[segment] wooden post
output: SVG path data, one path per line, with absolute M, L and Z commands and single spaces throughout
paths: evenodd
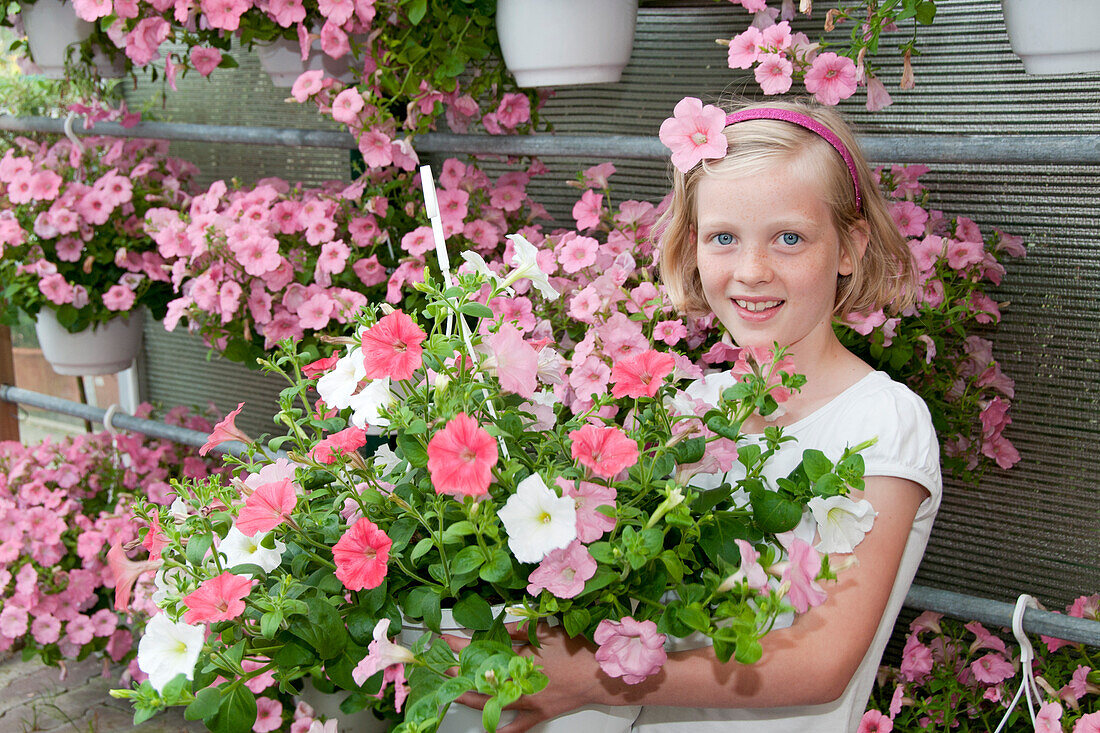
M 15 386 L 15 374 L 11 334 L 8 326 L 0 325 L 0 384 Z M 0 400 L 0 440 L 20 441 L 17 404 Z

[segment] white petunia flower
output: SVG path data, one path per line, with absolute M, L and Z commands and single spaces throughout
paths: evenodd
M 567 547 L 576 537 L 576 507 L 574 499 L 568 496 L 560 497 L 546 485 L 540 475 L 534 473 L 519 483 L 515 494 L 510 497 L 498 514 L 508 535 L 508 545 L 518 561 L 526 563 L 538 563 L 551 551 Z
M 537 262 L 538 249 L 520 234 L 511 234 L 506 237 L 512 241 L 514 249 L 511 260 L 515 270 L 507 277 L 509 283 L 522 278 L 528 278 L 537 290 L 546 298 L 552 301 L 557 299 L 560 294 L 550 285 L 547 274 L 542 271 Z
M 403 460 L 386 444 L 382 444 L 376 450 L 373 456 L 373 466 L 380 476 L 384 476 L 390 472 L 400 464 Z
M 391 390 L 389 376 L 369 381 L 365 387 L 357 394 L 351 398 L 348 404 L 352 409 L 353 413 L 350 419 L 354 426 L 364 429 L 369 426 L 384 427 L 389 426 L 389 420 L 380 416 L 380 410 L 384 407 L 388 407 L 394 402 L 394 396 Z
M 855 502 L 844 496 L 835 496 L 827 498 L 815 497 L 808 502 L 808 506 L 817 525 L 820 539 L 815 546 L 817 550 L 826 553 L 850 553 L 863 539 L 866 533 L 871 530 L 876 513 L 870 503 L 866 500 Z
M 204 626 L 171 621 L 165 613 L 159 613 L 149 621 L 138 646 L 137 660 L 140 669 L 148 675 L 150 683 L 158 692 L 162 692 L 168 683 L 180 674 L 184 674 L 189 680 L 193 679 L 194 669 L 203 645 L 205 634 Z
M 328 407 L 338 409 L 343 409 L 349 406 L 353 395 L 360 381 L 365 378 L 365 368 L 361 349 L 357 347 L 339 359 L 333 369 L 319 378 L 316 387 L 317 391 L 321 398 Z
M 475 273 L 480 275 L 486 279 L 490 283 L 498 283 L 500 279 L 488 266 L 486 262 L 480 254 L 471 250 L 465 250 L 460 253 L 461 258 L 471 266 Z
M 225 559 L 225 567 L 230 568 L 243 564 L 257 565 L 266 572 L 270 572 L 280 565 L 283 553 L 286 549 L 286 545 L 278 540 L 274 541 L 274 549 L 267 549 L 260 544 L 269 533 L 262 534 L 258 533 L 253 537 L 248 537 L 238 530 L 234 524 L 228 531 L 225 538 L 221 542 L 218 549 Z M 247 573 L 241 573 L 247 577 L 252 577 Z

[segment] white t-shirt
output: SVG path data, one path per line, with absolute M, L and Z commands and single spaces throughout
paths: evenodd
M 790 473 L 798 464 L 805 448 L 818 448 L 835 462 L 846 448 L 877 436 L 877 443 L 861 452 L 865 463 L 865 476 L 888 476 L 908 479 L 924 487 L 929 494 L 918 507 L 887 605 L 868 651 L 840 699 L 824 705 L 752 709 L 644 707 L 632 728 L 636 733 L 695 733 L 745 731 L 756 733 L 848 733 L 857 729 L 871 691 L 880 658 L 892 632 L 893 625 L 921 559 L 935 518 L 942 492 L 938 444 L 926 404 L 906 386 L 893 381 L 885 372 L 872 372 L 807 417 L 785 427 L 783 434 L 796 437 L 798 442 L 785 443 L 767 463 L 763 473 L 771 482 Z M 717 373 L 693 384 L 688 393 L 714 405 L 722 390 L 736 382 L 730 373 Z M 804 540 L 813 542 L 817 526 L 808 514 L 794 532 Z M 727 477 L 730 481 L 744 476 L 744 468 L 737 463 Z M 722 476 L 714 476 L 712 485 L 720 485 Z M 805 660 L 808 669 L 815 663 L 811 659 Z

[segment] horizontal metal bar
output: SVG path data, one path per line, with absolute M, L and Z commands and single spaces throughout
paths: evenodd
M 1014 604 L 916 585 L 912 585 L 905 600 L 905 606 L 916 609 L 934 611 L 958 619 L 973 620 L 998 628 L 1011 628 Z M 1027 607 L 1022 618 L 1022 627 L 1027 633 L 1040 634 L 1100 648 L 1100 622 Z
M 859 138 L 867 158 L 877 162 L 1044 164 L 1075 165 L 1100 164 L 1100 135 L 864 135 Z M 421 153 L 455 153 L 608 159 L 664 159 L 669 152 L 655 136 L 609 135 L 557 135 L 551 134 L 500 136 L 427 133 L 416 138 L 415 148 Z M 80 135 L 96 134 L 117 137 L 144 137 L 168 140 L 346 149 L 357 147 L 353 137 L 346 132 L 281 128 L 146 122 L 127 128 L 113 122 L 99 122 L 92 130 L 74 129 Z M 40 132 L 64 134 L 64 121 L 50 118 L 0 116 L 0 129 L 19 132 Z
M 70 415 L 102 425 L 107 414 L 106 409 L 47 395 L 8 385 L 0 385 L 0 401 L 15 403 L 39 408 L 58 413 Z M 110 423 L 113 427 L 132 431 L 186 445 L 201 446 L 207 442 L 209 434 L 117 412 L 112 416 Z M 238 441 L 227 441 L 215 447 L 211 451 L 241 456 L 245 451 L 246 445 Z

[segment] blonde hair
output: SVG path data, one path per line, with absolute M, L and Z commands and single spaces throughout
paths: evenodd
M 888 306 L 897 313 L 913 301 L 916 279 L 914 263 L 907 242 L 898 229 L 869 166 L 850 128 L 837 113 L 820 106 L 788 101 L 777 101 L 741 107 L 786 109 L 806 115 L 832 130 L 848 149 L 854 159 L 862 200 L 862 212 L 857 206 L 851 172 L 837 151 L 821 136 L 795 124 L 779 120 L 759 119 L 740 121 L 723 130 L 729 144 L 724 158 L 703 161 L 685 174 L 672 168 L 673 191 L 670 205 L 658 224 L 659 270 L 673 305 L 684 314 L 700 316 L 713 312 L 703 293 L 696 260 L 697 191 L 699 182 L 707 175 L 731 176 L 757 173 L 778 162 L 799 161 L 818 182 L 840 238 L 840 247 L 852 262 L 852 274 L 839 276 L 833 316 L 841 320 L 851 312 L 871 312 Z M 862 254 L 848 233 L 865 225 L 869 236 L 867 248 Z

